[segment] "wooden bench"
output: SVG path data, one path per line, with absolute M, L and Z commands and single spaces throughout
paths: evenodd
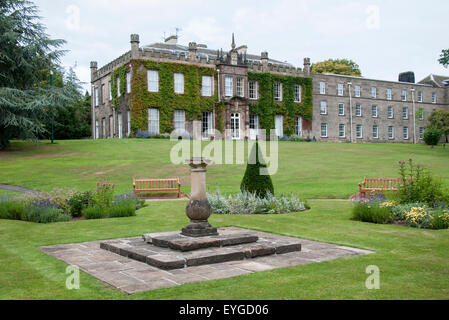
M 390 192 L 397 192 L 401 181 L 401 179 L 397 178 L 368 178 L 364 177 L 364 181 L 359 184 L 360 190 L 360 194 L 364 197 L 367 193 Z
M 172 192 L 177 192 L 178 198 L 182 197 L 181 196 L 180 188 L 181 186 L 179 178 L 173 179 L 133 179 L 133 189 L 136 196 L 143 193 L 151 193 Z

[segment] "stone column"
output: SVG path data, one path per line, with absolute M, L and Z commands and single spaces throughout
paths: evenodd
M 191 167 L 191 199 L 186 209 L 186 213 L 190 221 L 189 225 L 182 229 L 182 235 L 192 237 L 198 237 L 218 235 L 217 229 L 213 227 L 207 222 L 211 214 L 211 207 L 207 199 L 206 192 L 206 168 L 210 161 L 203 158 L 193 158 L 185 162 Z

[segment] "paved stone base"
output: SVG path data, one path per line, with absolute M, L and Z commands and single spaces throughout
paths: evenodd
M 301 250 L 300 240 L 292 238 L 288 239 L 272 239 L 266 237 L 259 239 L 259 237 L 250 231 L 243 233 L 237 229 L 226 229 L 220 229 L 220 235 L 201 238 L 190 238 L 179 234 L 179 231 L 144 235 L 144 241 L 141 239 L 130 240 L 126 239 L 121 239 L 101 242 L 100 248 L 113 252 L 122 256 L 130 258 L 165 270 L 180 269 L 188 267 L 248 259 L 252 259 L 257 257 L 278 254 L 283 254 Z
M 233 277 L 281 268 L 290 267 L 347 257 L 369 254 L 374 252 L 365 250 L 294 238 L 260 232 L 250 231 L 254 235 L 259 237 L 260 241 L 296 241 L 302 244 L 302 250 L 280 255 L 260 256 L 255 258 L 200 266 L 193 266 L 181 269 L 166 271 L 100 248 L 100 243 L 105 241 L 97 241 L 85 243 L 50 246 L 39 248 L 44 252 L 71 265 L 76 265 L 83 271 L 112 286 L 128 294 L 180 285 L 188 283 L 220 279 Z M 232 231 L 236 233 L 248 233 L 248 230 L 236 228 L 219 229 L 220 234 Z M 123 239 L 130 242 L 142 241 L 141 237 Z
M 163 248 L 168 248 L 184 252 L 213 247 L 223 247 L 257 242 L 259 238 L 253 234 L 247 233 L 231 232 L 229 231 L 215 236 L 210 236 L 195 238 L 185 236 L 178 231 L 163 233 L 143 235 L 144 242 Z

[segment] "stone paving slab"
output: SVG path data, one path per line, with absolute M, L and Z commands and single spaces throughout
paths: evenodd
M 235 277 L 252 273 L 268 271 L 280 268 L 290 267 L 353 256 L 371 254 L 371 251 L 288 237 L 256 231 L 251 231 L 238 228 L 225 228 L 218 231 L 224 234 L 229 232 L 252 233 L 259 237 L 259 241 L 276 241 L 280 243 L 299 241 L 302 245 L 302 251 L 283 254 L 259 257 L 241 260 L 207 265 L 195 266 L 173 270 L 163 270 L 100 248 L 100 243 L 105 241 L 96 241 L 85 243 L 61 245 L 42 247 L 40 249 L 50 255 L 71 265 L 76 265 L 83 271 L 103 282 L 127 294 L 135 293 L 197 282 Z M 124 240 L 142 242 L 142 238 L 135 238 L 112 240 L 118 243 Z

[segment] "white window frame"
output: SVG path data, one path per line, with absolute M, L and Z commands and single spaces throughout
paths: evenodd
M 357 85 L 355 87 L 355 97 L 361 97 L 361 86 Z
M 388 129 L 388 136 L 389 140 L 394 140 L 395 138 L 395 128 L 393 126 L 389 126 Z
M 97 87 L 94 88 L 94 93 L 95 107 L 98 107 L 99 105 L 99 88 Z
M 240 77 L 237 77 L 236 82 L 236 92 L 238 97 L 243 97 L 245 96 L 244 91 L 245 93 L 244 78 Z
M 394 119 L 394 107 L 392 106 L 388 106 L 387 112 L 388 114 L 388 119 Z
M 409 128 L 407 127 L 403 127 L 403 136 L 404 140 L 409 140 Z
M 403 120 L 408 120 L 409 118 L 409 112 L 408 107 L 403 107 Z
M 320 94 L 324 94 L 322 95 L 326 94 L 326 83 L 324 82 L 320 82 Z
M 299 103 L 303 102 L 302 101 L 302 86 L 298 84 L 295 84 L 294 87 L 294 102 Z
M 121 112 L 117 113 L 117 117 L 118 133 L 118 138 L 121 139 L 123 138 L 123 116 Z
M 377 105 L 373 105 L 372 108 L 372 117 L 374 118 L 378 118 L 378 107 Z
M 180 73 L 174 73 L 174 90 L 175 94 L 180 94 L 180 95 L 184 94 L 184 74 Z
M 228 97 L 232 97 L 233 95 L 233 77 L 231 76 L 225 76 L 225 96 Z
M 373 99 L 377 98 L 377 87 L 371 87 L 371 96 Z
M 99 139 L 99 122 L 97 119 L 95 122 L 95 139 Z
M 131 72 L 127 72 L 126 75 L 126 83 L 127 93 L 130 94 L 131 92 Z
M 279 137 L 283 137 L 284 135 L 284 116 L 282 115 L 276 115 L 275 118 L 275 127 L 276 135 Z
M 425 129 L 424 127 L 420 127 L 419 130 L 419 140 L 423 140 L 424 138 L 424 133 Z
M 120 87 L 120 83 L 121 85 L 120 81 L 120 77 L 117 77 L 116 82 L 117 97 L 120 97 L 121 96 Z
M 298 116 L 296 116 L 295 119 L 295 134 L 299 136 L 300 137 L 302 137 L 303 128 L 302 125 L 302 117 Z
M 129 109 L 127 112 L 127 136 L 129 137 L 131 134 L 131 112 Z
M 252 100 L 258 100 L 258 81 L 252 80 L 250 81 L 249 82 L 249 99 Z
M 209 97 L 211 97 L 213 93 L 213 89 L 212 91 L 213 85 L 213 81 L 211 76 L 202 76 L 202 96 Z
M 356 116 L 358 117 L 362 117 L 362 105 L 360 104 L 356 104 Z
M 361 124 L 357 124 L 359 125 L 356 125 L 356 138 L 359 139 L 363 139 L 363 126 Z
M 432 94 L 432 103 L 435 104 L 437 103 L 437 95 L 434 91 Z
M 103 105 L 105 102 L 105 95 L 106 97 L 105 92 L 106 94 L 105 89 L 105 84 L 102 84 L 101 87 L 101 101 Z
M 387 100 L 392 100 L 392 90 L 391 88 L 387 88 L 386 97 Z
M 345 124 L 339 124 L 339 138 L 346 138 L 346 128 Z M 343 136 L 342 134 L 343 132 Z
M 109 80 L 108 85 L 109 97 L 109 101 L 113 100 L 112 99 L 112 82 L 110 81 Z
M 401 95 L 401 100 L 403 101 L 407 101 L 407 90 L 402 90 Z
M 417 99 L 417 103 L 418 102 L 422 103 L 423 101 L 423 93 L 422 91 L 418 91 Z
M 160 113 L 159 109 L 155 108 L 149 108 L 148 111 L 148 131 L 150 135 L 156 135 L 160 134 Z
M 241 133 L 240 135 L 241 127 L 241 114 L 239 113 L 231 113 L 231 132 L 232 140 L 240 140 L 240 139 Z
M 327 115 L 327 102 L 325 101 L 321 101 L 320 104 L 320 114 L 323 115 Z M 323 106 L 324 108 L 324 113 L 323 110 Z
M 338 115 L 340 116 L 344 116 L 345 114 L 345 104 L 343 103 L 339 103 L 338 106 Z
M 282 82 L 275 82 L 274 85 L 274 100 L 278 102 L 282 102 L 283 100 L 283 87 Z
M 209 137 L 209 135 L 213 135 L 214 133 L 214 127 L 213 116 L 213 112 L 203 112 L 202 125 L 202 134 L 203 138 L 208 139 Z
M 148 82 L 147 84 L 149 93 L 150 92 L 159 92 L 159 71 L 157 70 L 148 70 L 147 73 Z
M 339 96 L 343 96 L 344 92 L 344 87 L 342 83 L 338 83 L 337 86 L 337 95 Z
M 373 139 L 379 139 L 379 129 L 378 125 L 373 125 L 373 131 L 372 129 Z
M 328 138 L 328 127 L 327 123 L 321 123 L 321 128 L 320 133 L 322 138 Z M 324 135 L 323 133 L 324 131 Z
M 174 129 L 176 130 L 180 130 L 184 131 L 185 130 L 185 126 L 186 118 L 185 110 L 174 110 Z
M 250 114 L 249 129 L 250 127 L 250 139 L 252 140 L 256 140 L 256 138 L 259 134 L 259 116 L 256 114 Z

